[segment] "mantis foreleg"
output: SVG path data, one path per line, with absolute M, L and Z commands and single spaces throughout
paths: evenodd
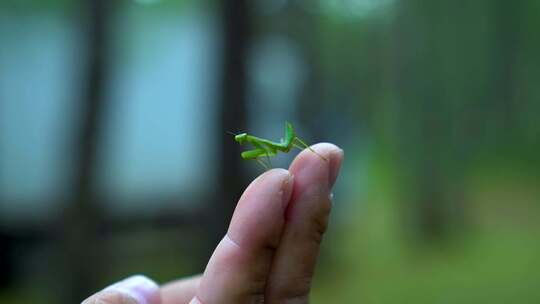
M 242 152 L 241 155 L 242 158 L 247 160 L 254 159 L 266 169 L 269 170 L 271 166 L 270 157 L 271 156 L 275 155 L 275 153 L 270 152 L 266 149 L 259 146 L 261 145 L 255 145 L 260 147 L 260 148 L 255 149 Z M 268 161 L 268 164 L 267 164 L 261 160 L 261 157 L 264 157 L 265 155 Z

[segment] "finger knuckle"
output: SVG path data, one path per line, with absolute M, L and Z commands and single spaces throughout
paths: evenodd
M 311 276 L 304 276 L 306 277 L 299 278 L 295 280 L 295 284 L 290 284 L 286 286 L 278 286 L 277 290 L 279 290 L 269 302 L 270 303 L 308 303 L 307 300 L 309 297 L 311 286 Z
M 312 220 L 313 229 L 312 230 L 312 238 L 317 244 L 321 244 L 323 236 L 327 230 L 328 224 L 331 208 L 331 204 L 329 201 L 322 203 L 319 210 L 313 215 Z

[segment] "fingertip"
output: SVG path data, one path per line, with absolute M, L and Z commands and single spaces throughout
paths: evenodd
M 246 204 L 245 201 L 258 200 L 263 199 L 269 201 L 273 201 L 276 195 L 281 197 L 282 207 L 286 207 L 292 193 L 292 189 L 294 185 L 294 176 L 290 171 L 282 168 L 275 168 L 265 172 L 258 177 L 247 187 L 239 201 L 237 208 Z
M 331 143 L 319 143 L 311 146 L 312 152 L 308 149 L 303 150 L 294 160 L 290 167 L 291 174 L 302 176 L 300 179 L 303 181 L 310 181 L 306 184 L 312 184 L 314 183 L 330 190 L 333 186 L 338 176 L 344 153 L 342 149 Z M 303 182 L 301 187 L 304 188 Z
M 289 180 L 292 175 L 289 170 L 281 168 L 274 168 L 265 172 L 255 179 L 254 182 L 259 180 L 262 179 L 279 179 L 283 181 L 283 182 Z
M 117 291 L 124 294 L 128 295 L 137 300 L 137 304 L 160 304 L 161 302 L 159 289 L 159 285 L 152 280 L 145 276 L 141 275 L 135 275 L 130 277 L 108 287 L 103 290 L 106 291 Z
M 295 162 L 301 161 L 301 162 L 305 161 L 309 161 L 311 160 L 319 162 L 328 164 L 328 162 L 332 162 L 332 159 L 338 159 L 343 157 L 343 150 L 334 144 L 325 142 L 321 143 L 317 143 L 309 147 L 313 150 L 305 149 L 296 156 Z
M 284 190 L 283 187 L 286 186 L 292 175 L 288 170 L 281 168 L 275 168 L 264 172 L 260 175 L 248 185 L 241 198 L 241 199 L 248 195 L 255 190 L 260 190 L 261 187 L 264 187 L 270 190 Z M 276 188 L 275 184 L 280 186 Z
M 329 188 L 331 189 L 334 185 L 338 177 L 344 157 L 344 151 L 338 147 L 337 146 L 337 150 L 332 150 L 330 158 L 329 173 Z
M 135 275 L 123 280 L 108 287 L 90 297 L 81 303 L 85 304 L 108 303 L 115 304 L 160 304 L 161 300 L 159 287 L 155 282 L 144 276 L 140 275 Z

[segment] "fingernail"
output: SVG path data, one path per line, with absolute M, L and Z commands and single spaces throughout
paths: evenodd
M 294 182 L 294 177 L 289 171 L 287 177 L 283 182 L 282 187 L 281 185 L 282 200 L 282 204 L 284 208 L 285 208 L 290 200 L 292 193 Z
M 138 304 L 160 304 L 159 286 L 155 282 L 148 278 L 142 275 L 135 275 L 112 285 L 104 289 L 110 291 L 116 291 L 128 295 L 137 301 Z
M 331 189 L 334 185 L 337 179 L 340 169 L 344 155 L 344 151 L 341 149 L 332 152 L 330 161 L 329 180 L 329 188 Z

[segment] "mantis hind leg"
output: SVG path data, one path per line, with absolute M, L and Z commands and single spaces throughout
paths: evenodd
M 268 152 L 264 155 L 266 155 L 266 158 L 268 163 L 271 168 L 272 166 L 272 165 L 269 153 Z
M 276 151 L 271 149 L 272 148 L 265 148 L 266 152 L 266 157 L 269 164 L 271 165 L 271 156 L 275 156 L 277 153 Z
M 302 150 L 305 148 L 309 149 L 312 152 L 325 161 L 328 161 L 328 159 L 318 153 L 304 142 L 300 139 L 297 137 L 295 137 L 293 141 L 293 146 L 294 146 Z
M 265 152 L 260 156 L 256 158 L 255 158 L 259 164 L 266 168 L 265 169 L 269 170 L 272 166 L 271 158 L 270 157 L 275 155 L 276 154 L 268 151 L 269 150 L 264 150 Z M 262 159 L 266 159 L 266 162 L 262 161 Z
M 275 156 L 277 153 L 277 151 L 271 147 L 269 146 L 267 146 L 257 142 L 252 142 L 252 144 L 258 149 L 256 150 L 260 150 L 265 151 L 261 153 L 260 157 L 265 156 L 266 156 L 266 160 L 268 167 L 272 167 L 271 156 Z M 259 158 L 257 162 L 262 163 L 262 162 Z
M 270 166 L 269 166 L 259 158 L 255 158 L 256 161 L 267 170 L 270 170 Z
M 271 156 L 275 156 L 276 154 L 276 153 L 267 149 L 264 149 L 265 151 L 264 155 L 266 159 L 266 161 L 269 167 L 272 167 Z M 258 157 L 258 161 L 261 162 L 261 161 Z M 260 156 L 263 157 L 263 155 Z

